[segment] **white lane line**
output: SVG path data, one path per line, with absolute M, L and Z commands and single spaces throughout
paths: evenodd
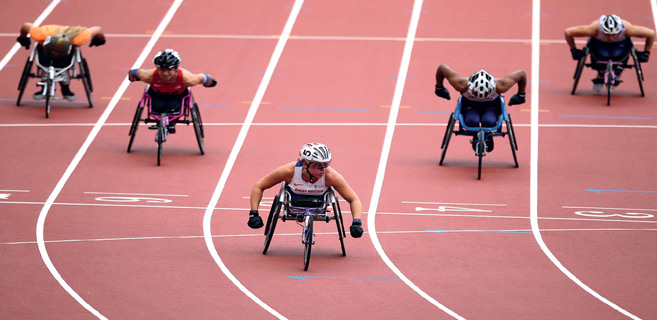
M 295 0 L 293 7 L 278 41 L 254 98 L 251 103 L 249 110 L 235 142 L 208 206 L 203 219 L 203 231 L 209 252 L 223 273 L 247 296 L 263 308 L 279 319 L 286 319 L 285 317 L 266 304 L 250 291 L 234 276 L 223 262 L 217 251 L 213 241 L 211 226 L 212 216 L 214 212 L 214 208 L 218 202 L 238 155 L 245 140 L 246 136 L 255 116 L 282 53 L 288 40 L 296 20 L 303 4 L 303 0 Z
M 439 204 L 448 205 L 455 205 L 476 206 L 495 206 L 506 207 L 506 204 L 489 204 L 469 203 L 453 203 L 435 202 L 431 202 L 411 201 L 401 201 L 401 203 L 412 204 L 432 204 L 441 205 Z
M 46 201 L 38 217 L 36 229 L 36 235 L 39 251 L 44 262 L 53 276 L 66 291 L 82 306 L 99 319 L 108 319 L 85 301 L 78 293 L 74 291 L 58 272 L 51 260 L 49 256 L 45 245 L 44 232 L 45 221 L 49 210 L 73 172 L 117 104 L 130 83 L 126 76 L 120 87 L 116 92 L 103 113 L 93 128 L 61 178 Z M 133 68 L 139 67 L 143 63 L 182 2 L 182 0 L 175 0 L 149 41 L 134 64 Z
M 54 9 L 62 0 L 53 0 L 33 23 L 34 26 L 39 26 Z M 3 69 L 15 54 L 21 47 L 21 46 L 17 41 L 5 56 L 0 62 L 0 72 Z M 16 34 L 12 34 L 12 37 L 18 35 Z M 32 44 L 35 45 L 37 44 Z
M 589 207 L 571 206 L 562 206 L 562 208 L 573 209 L 589 209 L 608 210 L 614 210 L 633 211 L 657 211 L 657 209 L 641 209 L 623 208 L 619 208 L 599 207 Z
M 102 192 L 84 192 L 84 194 L 97 194 L 104 195 L 102 194 L 109 195 L 126 195 L 147 196 L 159 196 L 178 197 L 188 197 L 188 195 L 184 195 L 164 194 L 152 194 L 132 193 L 122 193 Z
M 532 63 L 531 78 L 531 129 L 530 162 L 530 212 L 532 232 L 537 243 L 544 253 L 559 270 L 579 286 L 593 296 L 624 315 L 633 319 L 640 319 L 632 314 L 605 298 L 582 282 L 562 264 L 550 250 L 545 243 L 542 237 L 538 222 L 538 162 L 539 132 L 538 128 L 539 118 L 539 93 L 540 79 L 539 75 L 540 65 L 540 0 L 533 0 L 532 17 L 532 54 L 531 59 Z
M 406 78 L 408 71 L 416 32 L 420 16 L 423 0 L 415 0 L 412 13 L 401 62 L 389 115 L 385 136 L 372 195 L 368 211 L 367 223 L 369 236 L 377 252 L 388 267 L 392 271 L 409 287 L 425 299 L 446 313 L 457 319 L 463 319 L 463 318 L 434 299 L 429 295 L 423 291 L 402 273 L 389 258 L 383 249 L 377 235 L 376 228 L 376 212 L 381 192 L 388 159 L 402 97 Z
M 204 238 L 203 234 L 196 236 L 155 236 L 133 237 L 111 238 L 72 239 L 62 240 L 49 240 L 45 243 L 65 243 L 88 242 L 121 241 L 163 240 L 192 239 L 197 239 Z M 532 229 L 509 229 L 479 230 L 473 229 L 471 230 L 429 230 L 407 231 L 391 231 L 377 232 L 380 234 L 409 234 L 432 233 L 527 233 L 531 233 Z M 566 228 L 562 229 L 542 229 L 541 232 L 580 232 L 584 231 L 588 232 L 593 231 L 648 231 L 652 232 L 657 231 L 657 229 L 629 228 L 605 228 L 595 229 L 591 228 L 585 229 Z M 235 234 L 213 235 L 212 238 L 230 238 L 253 237 L 262 237 L 261 233 L 249 234 Z M 16 241 L 14 242 L 0 242 L 0 245 L 34 245 L 37 241 Z M 285 236 L 288 237 L 298 237 L 300 233 L 276 233 L 277 237 Z M 317 232 L 316 235 L 337 235 L 337 232 Z

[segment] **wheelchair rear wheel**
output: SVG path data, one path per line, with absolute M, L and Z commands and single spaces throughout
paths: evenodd
M 264 247 L 263 254 L 266 254 L 274 234 L 275 228 L 280 215 L 280 212 L 282 205 L 281 201 L 279 199 L 279 195 L 275 195 L 266 224 L 265 231 L 265 242 Z
M 510 115 L 509 114 L 509 119 L 506 124 L 507 128 L 507 132 L 514 160 L 515 166 L 517 169 L 519 166 L 516 153 L 517 147 L 517 145 L 515 135 L 511 121 Z
M 196 104 L 195 102 L 194 105 L 191 110 L 191 115 L 195 133 L 197 141 L 200 151 L 203 156 L 204 153 L 204 144 L 202 124 L 200 116 L 200 113 Z
M 440 160 L 439 165 L 442 165 L 444 160 L 449 143 L 453 132 L 455 121 L 454 117 L 454 113 L 453 112 L 450 116 L 446 129 L 446 130 L 443 141 L 441 147 L 441 149 L 443 149 Z
M 21 99 L 25 89 L 30 76 L 30 72 L 33 64 L 32 60 L 28 59 L 23 70 L 20 81 L 18 86 L 19 94 L 16 104 L 18 106 L 20 106 Z
M 129 144 L 127 150 L 128 154 L 131 150 L 131 147 L 133 143 L 141 118 L 141 114 L 142 114 L 144 108 L 140 106 L 138 106 L 135 113 L 130 130 L 129 135 L 130 135 L 130 139 Z
M 582 73 L 583 67 L 584 69 L 586 59 L 586 55 L 579 60 L 578 59 L 578 64 L 577 64 L 574 76 L 574 82 L 573 87 L 570 95 L 574 95 L 577 88 L 578 83 Z
M 641 93 L 642 98 L 643 97 L 645 96 L 642 82 L 644 81 L 644 78 L 641 66 L 636 56 L 636 52 L 637 51 L 633 50 L 631 55 L 632 55 L 638 82 Z
M 337 231 L 341 245 L 342 255 L 346 257 L 346 253 L 344 243 L 344 238 L 346 235 L 342 218 L 341 211 L 339 205 L 339 203 L 336 196 L 336 201 L 332 204 L 333 206 L 335 221 L 336 221 Z
M 89 107 L 91 108 L 93 107 L 92 96 L 93 87 L 92 86 L 91 79 L 86 59 L 82 58 L 81 66 L 82 72 L 82 80 L 86 95 L 88 99 Z
M 309 216 L 307 220 L 306 229 L 305 227 L 304 234 L 305 243 L 304 256 L 304 271 L 307 271 L 309 266 L 311 251 L 313 243 L 313 217 Z

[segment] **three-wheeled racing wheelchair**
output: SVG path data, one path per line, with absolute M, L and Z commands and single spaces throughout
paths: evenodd
M 583 48 L 584 54 L 578 61 L 574 75 L 574 82 L 571 94 L 575 94 L 579 80 L 581 76 L 584 67 L 590 67 L 603 75 L 602 79 L 594 78 L 594 84 L 603 85 L 607 95 L 607 105 L 610 105 L 611 92 L 621 81 L 618 76 L 623 69 L 635 69 L 642 98 L 644 95 L 643 82 L 644 78 L 640 62 L 637 55 L 637 51 L 629 37 L 621 42 L 613 43 L 607 43 L 593 38 L 589 38 L 587 45 Z M 608 52 L 619 51 L 612 56 Z M 586 62 L 588 56 L 590 56 L 590 63 Z M 628 63 L 631 56 L 632 64 Z
M 506 111 L 506 105 L 502 96 L 498 97 L 500 104 L 500 114 L 494 126 L 490 127 L 471 127 L 465 124 L 462 112 L 462 97 L 459 97 L 455 111 L 450 116 L 441 146 L 442 152 L 439 165 L 442 165 L 451 139 L 452 134 L 457 135 L 469 136 L 473 137 L 472 143 L 475 153 L 478 158 L 478 179 L 481 179 L 482 160 L 490 146 L 488 145 L 493 137 L 504 136 L 508 135 L 516 169 L 519 165 L 517 159 L 516 152 L 518 148 L 510 114 Z M 455 129 L 456 122 L 460 123 L 458 129 Z M 502 130 L 505 126 L 506 131 Z
M 140 122 L 144 122 L 145 124 L 154 123 L 149 129 L 156 130 L 155 140 L 158 144 L 157 161 L 158 167 L 161 163 L 162 151 L 162 145 L 166 140 L 169 133 L 174 133 L 176 124 L 180 123 L 193 124 L 196 138 L 201 154 L 204 154 L 204 131 L 200 111 L 198 106 L 194 99 L 190 88 L 181 96 L 167 98 L 163 98 L 159 96 L 151 89 L 149 84 L 146 88 L 136 110 L 129 133 L 130 139 L 127 152 L 130 152 Z M 148 109 L 146 116 L 142 118 L 143 109 Z
M 346 235 L 343 221 L 338 199 L 335 194 L 333 187 L 331 187 L 321 196 L 315 196 L 297 195 L 290 191 L 290 190 L 283 181 L 279 192 L 274 198 L 266 224 L 264 235 L 265 239 L 263 254 L 266 254 L 268 250 L 275 231 L 278 220 L 285 221 L 292 220 L 303 227 L 301 238 L 301 242 L 305 245 L 304 254 L 304 270 L 308 269 L 312 247 L 315 243 L 314 222 L 319 221 L 324 221 L 328 224 L 331 220 L 335 220 L 342 251 L 342 256 L 346 255 L 344 244 L 344 239 Z
M 71 79 L 81 79 L 83 84 L 88 101 L 89 107 L 93 108 L 92 95 L 93 89 L 88 65 L 86 60 L 83 56 L 79 47 L 75 47 L 69 55 L 61 58 L 51 58 L 44 53 L 44 49 L 42 45 L 38 44 L 33 47 L 24 67 L 18 86 L 19 94 L 16 105 L 20 105 L 27 83 L 30 78 L 35 78 L 39 79 L 38 85 L 42 85 L 42 91 L 41 95 L 45 98 L 45 106 L 46 118 L 49 117 L 51 100 L 58 100 L 63 98 L 55 97 L 56 89 L 56 83 L 60 82 L 65 84 L 69 83 Z M 32 69 L 36 62 L 36 68 Z

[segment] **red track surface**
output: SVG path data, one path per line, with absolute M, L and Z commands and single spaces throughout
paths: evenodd
M 530 224 L 530 135 L 530 108 L 539 108 L 538 215 L 542 238 L 554 258 L 590 289 L 635 317 L 656 319 L 657 263 L 655 142 L 657 138 L 654 60 L 644 65 L 646 97 L 640 99 L 633 71 L 624 73 L 624 83 L 615 91 L 610 108 L 590 87 L 591 70 L 585 70 L 576 96 L 570 95 L 574 65 L 562 40 L 565 27 L 590 22 L 602 13 L 614 12 L 633 23 L 655 28 L 649 0 L 636 1 L 619 11 L 611 0 L 563 3 L 555 0 L 541 2 L 541 26 L 539 106 L 528 104 L 510 107 L 519 145 L 519 168 L 515 169 L 506 138 L 497 140 L 495 151 L 485 156 L 482 181 L 476 180 L 477 163 L 466 137 L 453 137 L 443 166 L 438 166 L 443 129 L 455 102 L 438 99 L 432 94 L 435 69 L 442 62 L 465 74 L 484 68 L 498 76 L 523 68 L 531 77 L 531 2 L 492 1 L 440 2 L 426 0 L 423 5 L 377 209 L 376 230 L 383 251 L 403 275 L 427 295 L 461 317 L 476 319 L 621 319 L 627 316 L 590 294 L 563 273 L 541 249 Z M 131 153 L 126 153 L 129 124 L 144 86 L 135 82 L 129 86 L 46 213 L 42 208 L 101 116 L 172 3 L 151 0 L 98 2 L 70 0 L 59 3 L 44 22 L 103 27 L 109 39 L 104 47 L 83 49 L 92 70 L 95 108 L 89 110 L 84 103 L 55 102 L 49 119 L 44 119 L 43 102 L 32 101 L 34 79 L 28 85 L 21 108 L 15 106 L 16 84 L 28 53 L 21 48 L 0 72 L 0 133 L 2 137 L 0 176 L 0 319 L 86 319 L 95 317 L 55 280 L 37 247 L 37 219 L 47 213 L 44 230 L 45 248 L 58 274 L 92 308 L 109 319 L 258 319 L 275 317 L 244 293 L 223 272 L 212 257 L 203 237 L 204 216 L 255 95 L 295 1 L 184 1 L 142 66 L 150 68 L 154 52 L 171 46 L 181 53 L 185 69 L 211 73 L 220 83 L 215 89 L 193 88 L 205 122 L 206 155 L 199 155 L 191 127 L 182 127 L 165 143 L 162 167 L 157 167 L 154 133 L 141 126 Z M 280 223 L 268 254 L 262 255 L 263 232 L 246 227 L 249 191 L 256 180 L 278 165 L 293 160 L 300 144 L 320 140 L 332 148 L 335 166 L 358 192 L 367 213 L 373 195 L 378 166 L 414 1 L 305 1 L 210 220 L 214 247 L 228 271 L 253 295 L 285 318 L 424 319 L 449 318 L 448 314 L 414 291 L 383 262 L 369 236 L 345 239 L 347 256 L 342 258 L 333 225 L 319 224 L 309 271 L 303 272 L 300 228 L 291 222 Z M 31 0 L 2 4 L 0 47 L 9 52 L 21 22 L 35 20 L 49 3 Z M 72 84 L 79 101 L 85 99 L 81 83 Z M 264 196 L 272 198 L 276 187 Z

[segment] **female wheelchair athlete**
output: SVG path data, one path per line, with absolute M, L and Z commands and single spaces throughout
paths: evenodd
M 619 73 L 624 69 L 629 69 L 634 68 L 636 72 L 638 83 L 642 97 L 645 96 L 642 82 L 644 78 L 640 62 L 637 56 L 637 51 L 629 37 L 620 44 L 613 44 L 622 47 L 622 52 L 614 56 L 610 56 L 601 52 L 599 48 L 611 45 L 594 38 L 589 38 L 587 45 L 583 48 L 584 54 L 578 61 L 574 75 L 574 82 L 571 94 L 574 95 L 584 67 L 589 67 L 603 74 L 602 81 L 607 92 L 607 105 L 610 106 L 611 90 L 620 83 L 618 72 Z M 587 56 L 591 55 L 590 63 L 586 63 Z M 630 56 L 632 59 L 633 64 L 628 64 Z
M 181 101 L 174 109 L 168 106 L 164 109 L 154 108 L 153 101 L 157 94 L 150 90 L 150 84 L 145 90 L 141 100 L 138 105 L 135 113 L 129 133 L 130 139 L 127 152 L 130 152 L 140 122 L 149 123 L 155 123 L 148 128 L 156 131 L 155 141 L 158 143 L 157 162 L 158 167 L 161 163 L 162 146 L 170 132 L 175 132 L 175 125 L 179 123 L 193 124 L 194 129 L 197 141 L 201 154 L 204 155 L 204 131 L 200 111 L 196 102 L 195 102 L 190 88 L 188 88 Z M 142 114 L 145 107 L 149 110 L 146 117 L 142 119 Z
M 311 196 L 295 195 L 286 187 L 286 183 L 283 181 L 279 192 L 274 198 L 266 224 L 264 235 L 265 239 L 263 254 L 267 254 L 277 223 L 279 219 L 284 222 L 288 220 L 293 220 L 303 227 L 301 243 L 305 245 L 304 254 L 304 271 L 308 270 L 312 246 L 315 244 L 314 221 L 324 221 L 328 224 L 331 220 L 335 220 L 339 238 L 341 245 L 342 255 L 346 256 L 344 244 L 345 230 L 338 199 L 335 194 L 333 187 L 331 187 L 321 196 Z M 333 208 L 332 214 L 330 209 Z
M 16 105 L 20 106 L 21 100 L 29 78 L 37 78 L 41 81 L 37 84 L 43 86 L 43 94 L 45 98 L 45 106 L 46 118 L 49 117 L 51 100 L 60 99 L 55 97 L 56 87 L 57 82 L 67 82 L 71 79 L 81 79 L 83 84 L 88 101 L 89 108 L 93 108 L 92 95 L 93 89 L 88 65 L 86 60 L 83 56 L 79 47 L 74 48 L 72 53 L 68 56 L 63 58 L 59 58 L 64 64 L 60 65 L 52 58 L 45 56 L 42 45 L 34 45 L 24 67 L 18 86 L 19 94 Z M 36 61 L 36 67 L 34 71 L 31 69 Z
M 475 150 L 475 154 L 478 158 L 478 179 L 481 180 L 482 159 L 486 154 L 488 148 L 486 140 L 488 137 L 492 138 L 498 136 L 504 137 L 505 135 L 509 135 L 509 140 L 516 168 L 519 166 L 517 159 L 516 152 L 518 149 L 510 114 L 507 113 L 504 97 L 499 97 L 501 112 L 494 127 L 470 127 L 465 124 L 461 110 L 462 97 L 459 97 L 455 111 L 450 116 L 441 146 L 443 150 L 439 164 L 442 166 L 445 156 L 452 134 L 457 135 L 472 136 L 473 138 L 472 142 Z M 459 128 L 455 131 L 455 123 L 459 121 Z M 501 130 L 504 122 L 506 126 L 506 131 Z

